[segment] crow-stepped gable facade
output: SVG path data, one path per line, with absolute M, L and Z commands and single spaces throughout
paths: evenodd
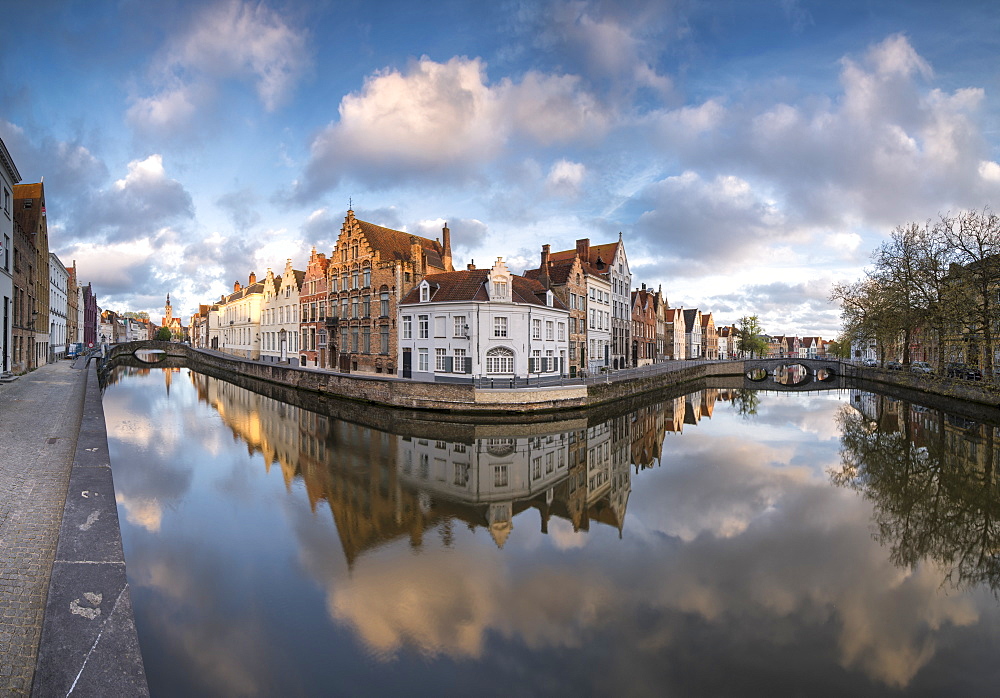
M 449 228 L 444 225 L 441 240 L 434 240 L 377 225 L 356 218 L 353 210 L 348 210 L 327 268 L 329 305 L 325 320 L 328 350 L 325 355 L 323 366 L 344 371 L 392 375 L 398 368 L 398 349 L 396 320 L 399 301 L 427 275 L 453 271 Z

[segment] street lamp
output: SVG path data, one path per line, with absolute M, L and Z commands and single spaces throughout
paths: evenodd
M 279 338 L 281 355 L 280 360 L 281 363 L 287 363 L 286 342 L 286 338 L 287 330 L 283 328 L 279 332 Z

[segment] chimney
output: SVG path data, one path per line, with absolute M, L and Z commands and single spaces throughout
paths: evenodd
M 542 246 L 541 259 L 541 266 L 544 270 L 548 267 L 549 262 L 550 248 L 550 244 L 545 244 Z
M 590 245 L 589 238 L 584 239 L 578 239 L 576 242 L 576 248 L 577 254 L 583 262 L 589 262 L 589 253 Z
M 234 293 L 238 292 L 241 290 L 241 286 L 239 281 L 238 280 L 234 282 Z
M 422 249 L 416 236 L 410 235 L 411 260 L 414 265 L 415 273 L 419 275 L 425 272 L 423 261 Z
M 442 236 L 443 246 L 442 261 L 446 271 L 453 271 L 453 264 L 451 248 L 450 230 L 446 222 L 442 229 Z
M 255 273 L 251 271 L 249 274 L 248 285 L 252 285 L 256 283 L 256 277 Z
M 474 260 L 467 264 L 467 270 L 474 270 L 477 268 L 475 267 Z
M 646 285 L 647 284 L 643 283 L 641 285 L 641 290 L 644 292 L 646 292 Z

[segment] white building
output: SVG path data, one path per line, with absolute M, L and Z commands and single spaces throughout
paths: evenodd
M 685 357 L 688 359 L 699 359 L 703 357 L 701 312 L 696 309 L 683 309 L 684 326 L 685 348 Z
M 13 277 L 14 236 L 13 227 L 13 187 L 20 182 L 21 177 L 2 139 L 0 139 L 0 211 L 0 276 L 0 347 L 0 374 L 8 373 L 12 367 L 12 343 L 14 290 Z
M 567 363 L 569 311 L 555 295 L 536 281 L 512 274 L 499 257 L 492 269 L 470 269 L 426 276 L 399 304 L 397 328 L 400 355 L 399 376 L 432 381 L 437 376 L 470 376 L 503 379 L 565 375 Z
M 612 320 L 613 316 L 612 283 L 608 277 L 587 273 L 585 277 L 586 288 L 587 328 L 586 336 L 588 364 L 587 369 L 590 374 L 596 373 L 603 367 L 612 365 Z
M 256 360 L 260 358 L 261 339 L 260 332 L 260 323 L 264 284 L 256 281 L 256 276 L 252 271 L 249 275 L 247 286 L 242 286 L 238 280 L 234 284 L 234 292 L 222 298 L 219 304 L 218 319 L 221 324 L 218 349 L 225 353 L 244 358 Z
M 286 362 L 294 366 L 299 364 L 298 354 L 299 322 L 299 302 L 300 292 L 305 275 L 304 271 L 294 270 L 289 259 L 281 276 L 275 276 L 269 267 L 263 285 L 263 302 L 261 314 L 261 342 L 260 359 L 266 362 Z
M 49 362 L 58 361 L 65 357 L 67 349 L 67 324 L 69 272 L 56 254 L 49 252 Z

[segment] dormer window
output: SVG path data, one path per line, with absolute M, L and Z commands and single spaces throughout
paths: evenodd
M 503 298 L 507 297 L 508 293 L 508 282 L 504 279 L 495 279 L 493 284 L 494 286 L 494 293 L 495 297 L 499 298 Z
M 428 302 L 430 299 L 430 292 L 429 285 L 425 280 L 420 286 L 420 302 Z
M 553 294 L 551 290 L 547 290 L 546 293 L 546 305 L 549 306 L 553 306 Z

